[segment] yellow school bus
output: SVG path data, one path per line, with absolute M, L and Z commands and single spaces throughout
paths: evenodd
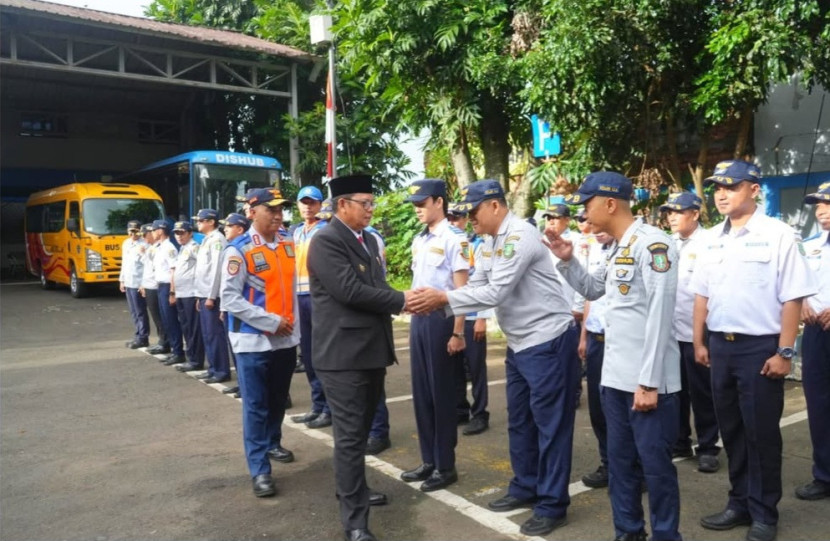
M 143 224 L 164 218 L 162 199 L 151 189 L 143 185 L 107 183 L 73 183 L 32 194 L 27 201 L 25 219 L 26 266 L 29 272 L 39 277 L 43 288 L 52 289 L 56 283 L 69 285 L 72 297 L 83 297 L 88 293 L 90 284 L 117 283 L 119 278 L 122 246 L 127 237 L 127 221 L 138 220 Z

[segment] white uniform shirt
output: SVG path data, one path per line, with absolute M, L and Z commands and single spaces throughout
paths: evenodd
M 635 220 L 613 248 L 607 262 L 592 276 L 574 259 L 559 264 L 559 269 L 572 286 L 590 301 L 605 295 L 607 302 L 604 357 L 601 380 L 601 385 L 628 392 L 635 392 L 639 385 L 657 388 L 659 393 L 664 394 L 678 392 L 681 386 L 679 345 L 672 335 L 671 323 L 675 307 L 677 280 L 677 252 L 669 236 L 659 229 Z
M 196 263 L 198 255 L 199 245 L 192 238 L 189 242 L 181 246 L 173 268 L 175 295 L 180 298 L 196 297 L 195 279 L 196 271 Z
M 296 290 L 296 273 L 294 277 L 294 283 L 290 293 L 293 297 L 294 328 L 291 335 L 285 337 L 274 334 L 282 321 L 281 317 L 249 302 L 242 295 L 243 289 L 248 277 L 247 267 L 244 257 L 236 246 L 229 244 L 225 251 L 225 256 L 223 260 L 220 292 L 222 309 L 251 326 L 262 331 L 262 334 L 252 333 L 228 332 L 229 342 L 234 353 L 271 351 L 298 346 L 300 338 L 299 311 Z M 267 243 L 261 235 L 251 226 L 248 232 L 255 244 L 264 244 L 273 249 L 277 249 L 278 241 Z M 237 262 L 228 260 L 233 257 Z M 242 263 L 238 264 L 240 258 Z
M 119 281 L 123 283 L 126 288 L 136 289 L 141 287 L 141 281 L 143 276 L 144 258 L 147 246 L 146 242 L 141 238 L 135 241 L 132 237 L 128 237 L 122 245 L 122 257 Z
M 170 283 L 171 277 L 171 271 L 175 264 L 178 253 L 176 246 L 168 238 L 159 243 L 154 258 L 153 263 L 155 274 L 155 278 L 158 283 Z
M 584 311 L 584 297 L 578 294 L 575 290 L 565 279 L 558 270 L 557 266 L 560 261 L 553 253 L 549 251 L 549 255 L 552 261 L 554 267 L 554 271 L 559 275 L 559 281 L 562 285 L 563 293 L 572 309 L 578 304 L 577 297 L 582 298 L 580 312 Z M 566 229 L 561 236 L 564 240 L 574 242 L 574 237 L 570 230 Z
M 560 279 L 553 266 L 548 250 L 541 241 L 541 234 L 535 227 L 509 211 L 495 236 L 485 241 L 481 259 L 476 261 L 476 271 L 466 286 L 447 293 L 449 304 L 447 311 L 451 314 L 462 314 L 494 307 L 498 322 L 507 339 L 508 347 L 517 352 L 555 339 L 568 329 L 573 322 L 569 301 L 564 296 Z
M 695 295 L 691 287 L 691 282 L 699 250 L 699 241 L 704 229 L 699 225 L 687 239 L 681 239 L 678 234 L 672 235 L 679 253 L 677 294 L 675 311 L 673 321 L 673 329 L 675 338 L 679 341 L 692 343 L 693 339 L 693 308 Z
M 605 295 L 589 302 L 590 304 L 588 315 L 584 322 L 584 325 L 587 331 L 597 334 L 604 334 L 606 325 L 605 317 L 605 313 L 607 309 Z M 607 259 L 610 253 L 611 243 L 604 245 L 600 244 L 593 235 L 588 237 L 588 247 L 589 252 L 587 260 L 587 270 L 589 274 L 594 275 L 599 269 L 607 264 Z
M 708 317 L 706 321 L 709 331 L 735 333 L 758 336 L 779 334 L 781 330 L 781 311 L 783 303 L 812 295 L 817 291 L 814 277 L 799 246 L 798 236 L 792 228 L 779 220 L 766 216 L 760 206 L 742 229 L 732 232 L 728 219 L 701 235 L 699 256 L 692 280 L 691 287 L 695 294 L 707 298 Z
M 155 265 L 154 260 L 158 251 L 159 243 L 154 243 L 152 244 L 148 244 L 145 254 L 144 266 L 141 283 L 141 287 L 145 289 L 158 289 L 158 282 L 155 277 Z
M 806 301 L 817 315 L 822 311 L 830 308 L 830 231 L 823 231 L 816 237 L 804 242 L 804 247 L 808 263 L 813 272 L 818 284 L 818 294 L 809 297 Z
M 489 236 L 485 235 L 481 237 L 480 242 L 474 243 L 470 240 L 471 247 L 475 244 L 474 251 L 473 266 L 471 266 L 469 276 L 471 279 L 475 272 L 476 262 L 480 261 L 484 256 L 484 248 L 486 240 Z M 465 320 L 470 321 L 475 321 L 479 319 L 488 319 L 494 317 L 495 313 L 493 307 L 479 312 L 474 312 L 466 315 Z
M 224 236 L 219 230 L 215 229 L 208 234 L 203 240 L 198 251 L 196 266 L 195 287 L 196 297 L 215 300 L 219 298 L 222 267 L 221 263 L 223 251 L 227 245 L 227 241 Z
M 452 273 L 469 270 L 469 244 L 465 234 L 458 228 L 449 224 L 445 217 L 432 231 L 426 229 L 414 238 L 412 248 L 412 265 L 413 277 L 412 288 L 429 287 L 444 291 L 449 291 L 455 289 Z
M 589 268 L 589 261 L 592 244 L 596 244 L 594 236 L 590 234 L 577 233 L 571 232 L 569 236 L 562 237 L 572 241 L 574 248 L 574 256 L 584 268 Z M 572 310 L 578 313 L 584 313 L 585 307 L 585 298 L 577 292 L 574 292 L 574 298 Z M 569 286 L 563 278 L 563 284 Z

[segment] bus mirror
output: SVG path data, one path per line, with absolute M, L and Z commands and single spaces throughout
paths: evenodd
M 79 227 L 79 223 L 77 218 L 69 218 L 67 221 L 67 228 L 70 232 L 79 233 L 80 229 Z

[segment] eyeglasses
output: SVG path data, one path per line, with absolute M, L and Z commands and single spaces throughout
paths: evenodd
M 583 216 L 579 216 L 581 217 L 577 217 L 576 219 L 579 223 L 583 223 L 587 221 L 587 218 Z
M 364 200 L 360 200 L 344 197 L 344 199 L 348 201 L 357 203 L 361 205 L 365 211 L 370 211 L 377 207 L 374 201 Z

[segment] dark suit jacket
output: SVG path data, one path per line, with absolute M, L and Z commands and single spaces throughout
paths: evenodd
M 313 367 L 317 370 L 358 370 L 383 368 L 396 361 L 392 331 L 391 314 L 400 312 L 404 305 L 404 294 L 391 288 L 386 282 L 377 244 L 373 236 L 364 232 L 364 240 L 372 255 L 367 252 L 347 226 L 337 218 L 332 218 L 330 225 L 317 232 L 311 240 L 307 261 L 312 302 L 312 337 Z

